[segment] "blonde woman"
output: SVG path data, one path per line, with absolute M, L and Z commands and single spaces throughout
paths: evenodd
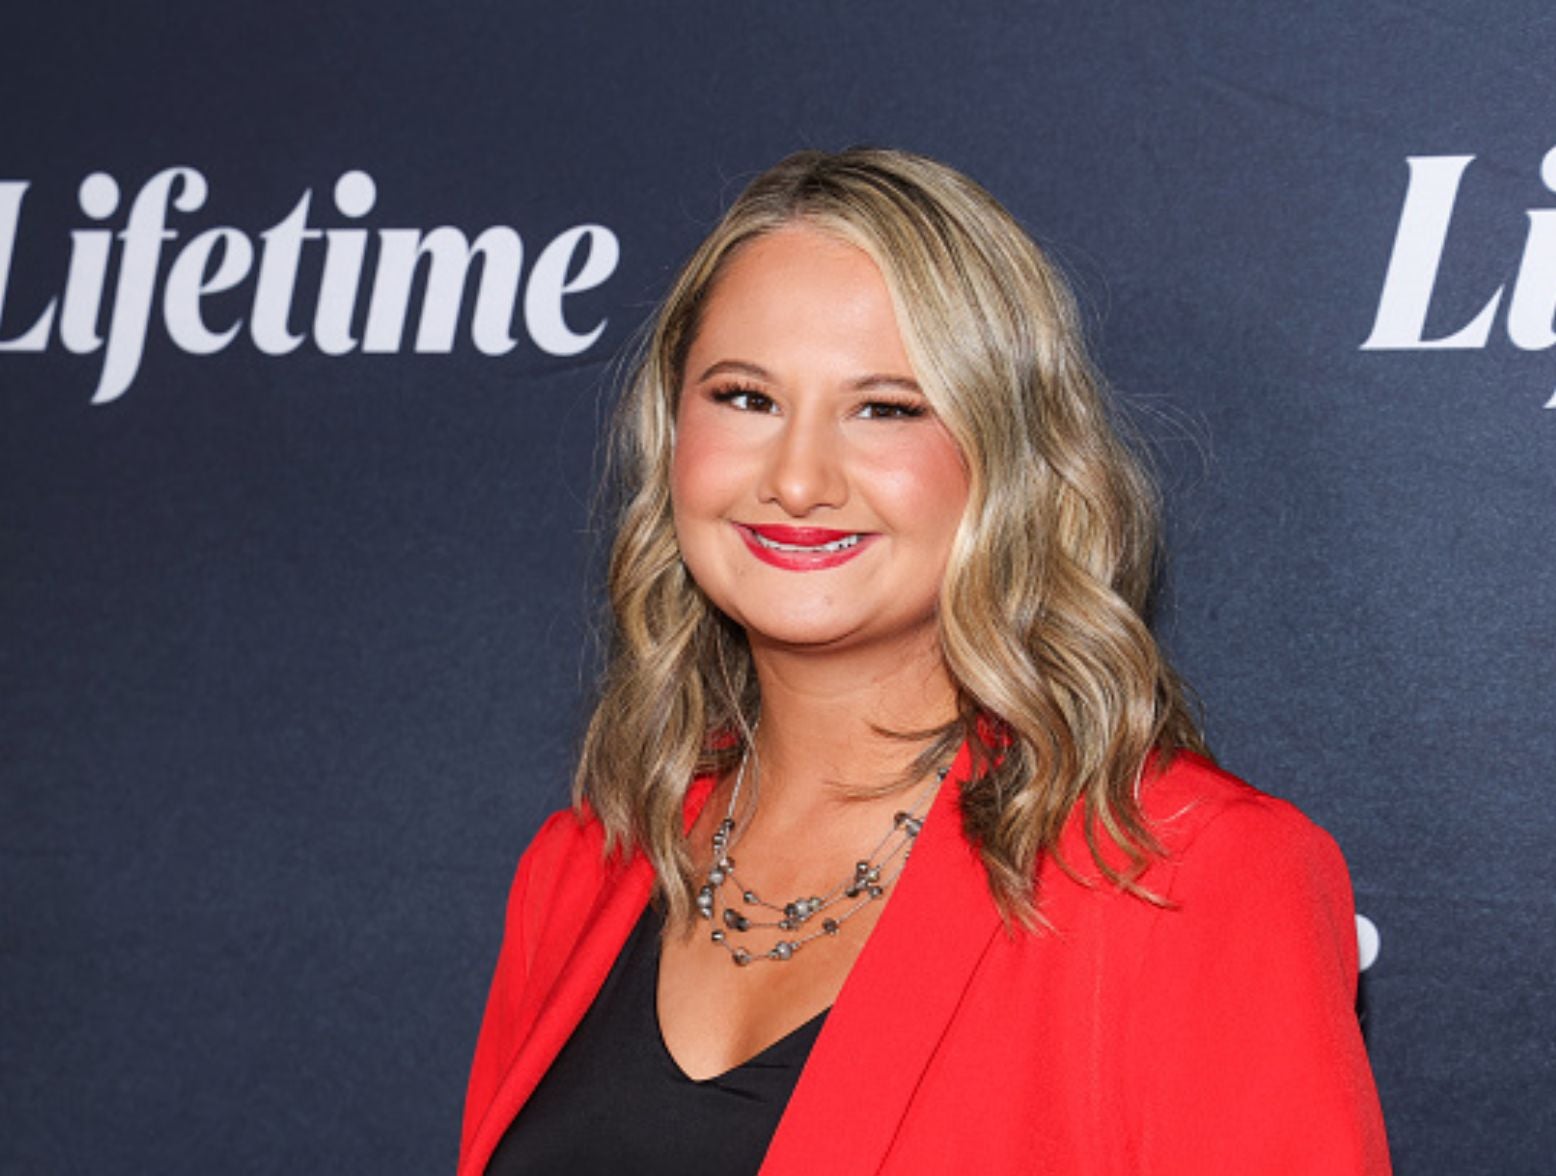
M 610 661 L 577 769 L 574 808 L 548 821 L 521 860 L 469 1088 L 460 1173 L 766 1173 L 1378 1173 L 1388 1168 L 1381 1118 L 1352 1006 L 1357 966 L 1350 883 L 1335 844 L 1289 805 L 1257 792 L 1210 763 L 1183 691 L 1142 619 L 1158 541 L 1154 492 L 1114 428 L 1062 280 L 995 199 L 951 168 L 902 152 L 796 154 L 755 179 L 687 264 L 662 308 L 622 409 L 617 469 L 628 485 L 609 570 L 614 629 Z

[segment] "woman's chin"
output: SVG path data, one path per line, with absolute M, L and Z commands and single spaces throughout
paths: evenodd
M 926 626 L 885 627 L 872 623 L 878 619 L 869 616 L 843 617 L 831 614 L 824 617 L 808 616 L 745 618 L 741 621 L 753 650 L 770 649 L 776 651 L 813 654 L 819 656 L 860 652 L 869 650 L 909 657 L 926 646 L 937 648 L 933 620 Z
M 796 621 L 788 623 L 743 624 L 749 641 L 754 648 L 771 648 L 804 651 L 826 652 L 848 647 L 857 641 L 857 627 L 824 622 Z

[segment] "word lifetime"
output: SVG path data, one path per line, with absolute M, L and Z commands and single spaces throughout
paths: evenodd
M 353 333 L 369 236 L 366 228 L 309 226 L 312 191 L 306 190 L 288 215 L 254 239 L 236 227 L 213 227 L 186 240 L 167 269 L 160 302 L 167 333 L 176 348 L 193 355 L 211 355 L 231 345 L 245 326 L 241 317 L 212 326 L 202 302 L 255 276 L 248 334 L 258 351 L 274 357 L 292 352 L 309 337 L 291 330 L 292 307 L 305 245 L 323 238 L 323 255 L 311 339 L 325 355 L 400 351 L 419 262 L 429 259 L 414 348 L 423 354 L 452 352 L 470 268 L 477 254 L 482 261 L 470 328 L 472 344 L 484 355 L 503 355 L 517 345 L 512 331 L 521 283 L 522 242 L 516 230 L 501 225 L 487 228 L 472 241 L 455 227 L 378 229 L 378 253 L 360 337 Z M 152 176 L 132 199 L 123 229 L 74 229 L 63 293 L 49 300 L 27 329 L 11 335 L 6 325 L 6 295 L 27 181 L 0 181 L 0 352 L 46 351 L 58 320 L 58 340 L 69 353 L 89 354 L 105 346 L 98 330 L 115 235 L 122 244 L 101 372 L 91 403 L 110 403 L 130 388 L 140 369 L 165 245 L 179 236 L 168 224 L 170 209 L 189 214 L 204 206 L 209 189 L 204 175 L 190 167 L 170 167 Z M 618 238 L 604 225 L 582 224 L 563 230 L 538 253 L 523 284 L 523 323 L 533 344 L 552 356 L 575 356 L 593 345 L 606 327 L 604 318 L 583 332 L 570 326 L 562 311 L 566 296 L 598 287 L 613 274 L 619 258 Z M 352 170 L 340 175 L 332 192 L 335 211 L 348 220 L 358 220 L 374 208 L 377 185 L 366 172 Z M 77 193 L 80 210 L 92 221 L 106 222 L 120 207 L 120 187 L 111 175 L 99 171 L 84 178 Z
M 1474 155 L 1408 156 L 1409 181 L 1372 331 L 1360 347 L 1364 350 L 1478 349 L 1486 347 L 1506 289 L 1505 284 L 1497 287 L 1470 321 L 1453 332 L 1428 338 L 1426 324 L 1460 183 Z M 1511 344 L 1522 350 L 1543 350 L 1556 346 L 1556 209 L 1530 209 L 1527 238 L 1507 308 L 1506 329 Z M 1556 193 L 1556 147 L 1544 155 L 1539 174 L 1545 186 Z M 1544 406 L 1556 409 L 1555 392 Z

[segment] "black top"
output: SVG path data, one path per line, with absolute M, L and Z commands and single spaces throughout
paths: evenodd
M 826 1015 L 825 1011 L 744 1063 L 714 1078 L 695 1082 L 683 1072 L 667 1050 L 658 1024 L 656 995 L 662 916 L 650 906 L 640 918 L 588 1012 L 505 1134 L 487 1166 L 486 1176 L 584 1176 L 629 1173 L 633 1176 L 728 1176 L 756 1173 Z

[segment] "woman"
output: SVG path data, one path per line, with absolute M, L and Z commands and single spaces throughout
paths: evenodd
M 1388 1170 L 1381 1118 L 1352 1008 L 1357 951 L 1347 871 L 1332 841 L 1288 805 L 1260 794 L 1211 765 L 1181 688 L 1142 620 L 1157 541 L 1153 491 L 1113 429 L 1065 288 L 1025 234 L 984 190 L 941 164 L 899 152 L 796 154 L 755 180 L 692 258 L 666 300 L 624 407 L 622 465 L 629 487 L 610 566 L 615 646 L 577 771 L 574 811 L 552 817 L 520 862 L 468 1097 L 460 1172 L 946 1173 L 1374 1173 Z

